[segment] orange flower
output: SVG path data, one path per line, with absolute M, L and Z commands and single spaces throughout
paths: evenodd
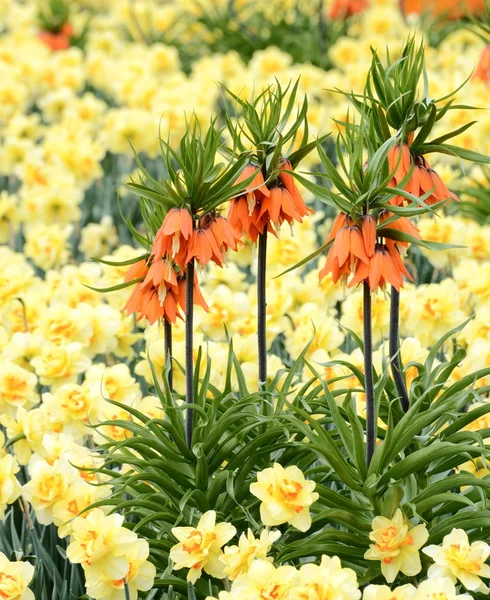
M 259 235 L 265 230 L 277 236 L 273 224 L 277 229 L 285 221 L 291 224 L 295 221 L 302 222 L 303 217 L 314 212 L 306 206 L 290 172 L 293 170 L 289 160 L 281 158 L 279 164 L 280 169 L 279 176 L 279 183 L 269 190 L 266 186 L 261 171 L 252 165 L 247 166 L 237 181 L 240 182 L 256 173 L 255 177 L 244 193 L 231 201 L 228 219 L 237 236 L 245 235 L 255 244 Z
M 146 317 L 150 325 L 160 319 L 164 318 L 171 323 L 175 323 L 177 318 L 182 318 L 179 307 L 185 311 L 185 275 L 177 275 L 168 259 L 154 262 L 149 267 L 144 260 L 134 264 L 128 271 L 124 280 L 130 281 L 138 277 L 145 277 L 136 286 L 123 309 L 127 314 L 136 313 L 138 321 Z M 194 303 L 208 310 L 208 306 L 204 300 L 198 285 L 197 274 L 194 278 Z
M 52 33 L 47 31 L 43 31 L 38 34 L 38 38 L 47 46 L 53 51 L 58 51 L 68 49 L 70 46 L 69 34 L 65 33 L 63 30 L 59 33 Z
M 408 234 L 418 239 L 421 239 L 420 231 L 407 217 L 400 217 L 386 226 L 386 227 L 392 229 Z M 408 242 L 401 241 L 385 238 L 385 243 L 389 250 L 391 251 L 396 248 L 400 254 L 404 254 L 405 251 L 409 244 Z M 385 210 L 380 213 L 380 224 L 394 216 L 392 212 Z
M 430 205 L 447 200 L 453 200 L 458 201 L 457 195 L 449 191 L 445 184 L 435 170 L 431 168 L 427 160 L 421 156 L 412 157 L 409 147 L 407 143 L 397 145 L 390 149 L 388 156 L 388 161 L 390 173 L 394 171 L 394 175 L 392 180 L 388 185 L 391 187 L 399 187 L 399 185 L 409 172 L 411 168 L 413 159 L 413 170 L 410 178 L 403 189 L 419 198 L 434 188 L 433 192 L 425 201 L 426 205 Z M 406 199 L 400 196 L 394 196 L 390 201 L 391 205 L 401 206 L 406 203 Z
M 359 263 L 355 273 L 349 285 L 350 288 L 366 280 L 369 284 L 370 289 L 374 292 L 379 287 L 383 290 L 388 282 L 398 291 L 403 287 L 403 274 L 409 279 L 413 280 L 402 261 L 400 255 L 397 250 L 390 251 L 386 245 L 378 244 L 372 258 L 370 259 L 369 264 Z
M 184 268 L 188 251 L 188 244 L 191 239 L 193 231 L 193 219 L 191 213 L 185 208 L 171 208 L 168 212 L 161 226 L 157 232 L 155 238 L 152 248 L 152 256 L 155 261 L 163 258 L 167 253 L 174 261 L 179 267 Z
M 243 234 L 255 243 L 258 237 L 264 230 L 267 225 L 267 231 L 272 231 L 266 219 L 260 216 L 261 208 L 261 203 L 263 199 L 270 196 L 270 192 L 266 186 L 261 171 L 257 168 L 248 164 L 238 178 L 237 183 L 245 180 L 255 173 L 255 177 L 245 190 L 245 192 L 231 201 L 228 216 L 228 220 L 236 235 L 240 238 Z
M 283 184 L 292 197 L 296 208 L 301 217 L 306 216 L 309 214 L 314 214 L 314 212 L 311 208 L 307 207 L 295 183 L 294 177 L 289 172 L 293 171 L 291 163 L 288 159 L 282 158 L 280 162 L 280 168 L 282 169 L 279 176 Z
M 490 44 L 486 45 L 481 54 L 480 59 L 473 75 L 473 78 L 478 79 L 490 85 Z
M 359 261 L 369 265 L 369 258 L 366 252 L 362 230 L 351 218 L 346 215 L 339 216 L 336 220 L 328 239 L 335 239 L 328 253 L 326 263 L 323 269 L 319 272 L 320 282 L 330 271 L 332 274 L 332 279 L 335 284 L 340 279 L 346 282 L 351 273 L 356 271 Z M 342 222 L 346 224 L 341 226 Z
M 335 0 L 329 12 L 329 18 L 333 19 L 350 17 L 363 11 L 369 5 L 368 0 Z
M 225 252 L 230 248 L 234 251 L 238 251 L 238 246 L 242 244 L 240 237 L 235 235 L 234 230 L 228 220 L 220 215 L 207 215 L 205 221 L 206 225 L 212 233 L 221 252 Z
M 373 256 L 375 248 L 376 236 L 376 219 L 371 215 L 364 215 L 362 221 L 362 233 L 366 255 L 370 258 Z
M 385 239 L 383 243 L 377 242 L 376 221 L 373 215 L 365 215 L 362 220 L 362 229 L 348 216 L 342 213 L 336 219 L 327 240 L 334 240 L 327 256 L 325 265 L 319 274 L 320 282 L 328 273 L 332 273 L 332 279 L 335 284 L 341 278 L 345 285 L 349 277 L 353 275 L 348 287 L 359 284 L 363 281 L 367 281 L 373 291 L 379 287 L 384 288 L 387 282 L 391 284 L 398 290 L 403 286 L 403 274 L 410 280 L 413 279 L 407 270 L 400 255 L 400 250 L 404 252 L 409 243 Z M 409 234 L 420 239 L 420 234 L 417 228 L 407 219 L 402 217 L 391 223 L 389 227 Z M 386 220 L 393 215 L 387 211 L 382 214 L 382 220 Z

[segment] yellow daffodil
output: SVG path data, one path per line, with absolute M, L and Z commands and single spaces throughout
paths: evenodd
M 423 552 L 434 560 L 434 564 L 428 570 L 429 577 L 447 577 L 455 584 L 458 580 L 469 590 L 475 592 L 489 593 L 490 590 L 480 578 L 490 578 L 490 565 L 485 563 L 490 555 L 490 545 L 482 541 L 470 543 L 466 532 L 461 529 L 453 529 L 450 534 L 446 535 L 441 546 L 431 545 L 424 548 Z
M 278 462 L 271 467 L 257 473 L 257 482 L 250 484 L 250 492 L 261 500 L 260 511 L 262 523 L 267 526 L 276 526 L 287 522 L 304 533 L 310 528 L 311 524 L 310 506 L 318 499 L 319 495 L 314 491 L 316 484 L 312 481 L 306 480 L 300 469 L 295 466 L 290 466 L 284 469 Z
M 179 542 L 170 549 L 170 558 L 174 563 L 174 570 L 188 568 L 187 579 L 194 584 L 200 576 L 203 570 L 213 577 L 220 579 L 225 577 L 225 565 L 220 559 L 223 553 L 221 548 L 235 535 L 236 531 L 235 527 L 228 523 L 216 523 L 216 511 L 208 511 L 201 518 L 196 527 L 173 527 L 172 532 Z
M 434 578 L 430 578 L 419 584 L 414 600 L 472 600 L 471 596 L 467 594 L 458 594 L 455 586 L 451 579 L 443 577 L 438 577 Z
M 267 556 L 274 542 L 278 540 L 281 534 L 277 531 L 270 532 L 266 528 L 262 531 L 258 539 L 254 536 L 250 528 L 246 535 L 242 533 L 236 546 L 226 546 L 220 559 L 225 566 L 224 573 L 230 580 L 234 580 L 242 573 L 246 573 L 255 559 L 266 559 L 272 562 L 272 558 Z
M 113 579 L 103 574 L 101 575 L 97 568 L 93 573 L 93 569 L 89 566 L 84 569 L 88 594 L 96 600 L 123 600 L 126 598 L 125 591 L 125 584 L 126 582 L 130 598 L 135 600 L 138 596 L 138 590 L 143 591 L 147 591 L 152 588 L 156 573 L 156 567 L 147 560 L 149 553 L 149 546 L 147 541 L 138 539 L 128 545 L 126 552 L 126 557 L 128 561 L 128 569 L 126 575 L 117 579 Z
M 17 561 L 11 562 L 4 554 L 0 552 L 0 597 L 4 600 L 35 600 L 35 596 L 28 586 L 34 574 L 34 568 L 30 563 L 22 561 Z
M 362 598 L 365 600 L 416 600 L 417 589 L 412 584 L 407 584 L 391 589 L 385 585 L 369 585 L 364 589 Z
M 108 578 L 112 580 L 119 580 L 127 576 L 129 568 L 128 552 L 133 544 L 137 541 L 137 535 L 123 526 L 124 519 L 122 515 L 114 514 L 106 516 L 101 509 L 95 508 L 90 512 L 86 518 L 77 518 L 72 524 L 72 540 L 66 551 L 68 559 L 75 564 L 80 564 L 85 568 L 90 568 L 90 575 L 92 579 L 101 578 Z
M 289 593 L 294 589 L 294 585 L 297 578 L 297 572 L 295 568 L 290 566 L 285 566 L 275 567 L 267 560 L 255 560 L 252 564 L 247 573 L 239 575 L 233 584 L 231 598 L 247 598 L 261 600 L 287 600 L 290 598 Z
M 329 600 L 334 597 L 337 600 L 356 600 L 362 597 L 358 586 L 356 573 L 351 569 L 342 567 L 340 560 L 337 556 L 331 557 L 323 555 L 321 559 L 320 565 L 312 564 L 303 565 L 299 570 L 298 581 L 289 593 L 288 600 Z
M 397 509 L 392 519 L 380 516 L 374 518 L 372 525 L 372 531 L 369 536 L 373 543 L 365 554 L 366 560 L 380 560 L 382 573 L 388 583 L 393 582 L 400 571 L 404 574 L 410 576 L 416 576 L 421 570 L 419 551 L 428 539 L 428 532 L 424 524 L 413 527 L 409 520 L 404 516 L 401 510 Z
M 4 519 L 7 506 L 17 500 L 21 494 L 22 489 L 20 484 L 16 477 L 16 473 L 20 471 L 16 458 L 9 454 L 7 454 L 2 458 L 0 458 L 0 521 Z

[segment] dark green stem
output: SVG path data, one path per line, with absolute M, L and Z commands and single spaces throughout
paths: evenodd
M 364 371 L 365 383 L 366 405 L 366 462 L 369 467 L 374 452 L 376 440 L 376 423 L 372 355 L 373 354 L 372 341 L 372 323 L 371 300 L 371 293 L 368 281 L 363 281 L 363 325 L 364 347 Z
M 186 403 L 191 406 L 194 402 L 193 393 L 193 324 L 193 303 L 194 269 L 194 259 L 187 265 L 186 278 L 186 311 L 185 334 L 185 365 L 186 387 Z M 194 414 L 193 408 L 186 408 L 186 436 L 187 446 L 190 448 L 192 444 L 193 422 Z
M 257 327 L 258 349 L 258 375 L 259 391 L 266 387 L 267 376 L 267 348 L 266 325 L 266 267 L 267 245 L 267 229 L 259 235 L 258 252 L 257 281 L 257 294 L 258 316 Z
M 401 367 L 399 343 L 399 316 L 400 294 L 392 285 L 391 289 L 390 312 L 389 352 L 392 372 L 393 377 L 397 391 L 400 397 L 400 403 L 403 411 L 408 412 L 410 405 L 409 398 L 404 378 Z
M 173 391 L 173 375 L 172 352 L 172 324 L 168 320 L 164 318 L 164 336 L 165 358 L 165 366 L 168 367 L 168 382 L 170 390 Z

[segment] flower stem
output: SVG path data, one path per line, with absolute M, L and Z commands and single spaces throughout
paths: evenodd
M 375 449 L 376 433 L 376 422 L 374 392 L 373 368 L 372 357 L 373 352 L 372 345 L 372 323 L 371 300 L 371 293 L 368 281 L 363 281 L 363 325 L 364 347 L 364 371 L 365 383 L 366 405 L 366 462 L 369 467 Z
M 390 312 L 390 323 L 389 350 L 392 373 L 396 388 L 400 398 L 400 403 L 403 411 L 406 412 L 409 410 L 410 403 L 405 381 L 401 368 L 400 360 L 399 341 L 399 316 L 400 294 L 392 285 L 391 289 Z
M 187 265 L 186 280 L 186 310 L 185 333 L 185 364 L 186 386 L 186 402 L 189 406 L 194 403 L 193 394 L 194 377 L 193 374 L 193 302 L 194 280 L 194 259 Z M 192 442 L 193 424 L 194 412 L 191 408 L 186 408 L 186 437 L 187 445 L 190 449 Z
M 173 375 L 172 352 L 172 325 L 165 317 L 164 322 L 164 335 L 165 357 L 165 365 L 169 367 L 168 376 L 168 384 L 171 391 L 173 391 Z
M 267 375 L 267 352 L 266 329 L 266 267 L 267 245 L 267 229 L 259 235 L 258 252 L 257 283 L 257 295 L 258 315 L 257 328 L 258 350 L 258 375 L 259 391 L 266 387 Z

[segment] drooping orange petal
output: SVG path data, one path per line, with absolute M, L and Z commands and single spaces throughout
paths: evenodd
M 339 213 L 336 218 L 332 226 L 332 228 L 327 238 L 327 241 L 334 239 L 339 231 L 347 225 L 347 221 L 346 219 L 347 215 L 344 213 Z
M 350 244 L 350 254 L 354 256 L 366 264 L 369 263 L 369 258 L 365 250 L 365 246 L 363 236 L 360 229 L 356 226 L 350 228 L 349 242 Z
M 351 288 L 356 285 L 367 279 L 370 271 L 369 264 L 361 262 L 360 261 L 357 265 L 354 275 L 348 287 Z
M 408 271 L 397 249 L 395 248 L 391 251 L 388 247 L 388 251 L 391 257 L 393 263 L 396 269 L 405 276 L 408 280 L 413 282 L 413 278 Z
M 403 280 L 401 272 L 397 269 L 392 261 L 390 254 L 386 251 L 382 251 L 382 275 L 385 280 L 395 287 L 398 292 L 403 284 Z
M 376 237 L 376 219 L 371 215 L 364 215 L 362 221 L 362 236 L 364 243 L 365 252 L 368 258 L 373 256 L 375 247 Z
M 130 266 L 124 278 L 124 282 L 128 282 L 146 276 L 149 268 L 145 259 L 143 259 L 135 263 Z
M 292 218 L 301 223 L 302 222 L 302 218 L 296 207 L 292 196 L 286 188 L 281 189 L 282 200 L 281 211 L 286 215 L 285 218 L 288 222 L 292 223 Z M 288 216 L 291 219 L 287 219 Z
M 374 291 L 378 288 L 382 274 L 383 266 L 383 254 L 381 250 L 376 250 L 373 256 L 370 261 L 369 266 L 369 283 L 371 291 Z
M 255 176 L 250 184 L 246 188 L 246 192 L 254 191 L 258 191 L 262 194 L 267 197 L 269 196 L 269 191 L 265 184 L 265 182 L 261 171 L 256 167 L 252 165 L 247 165 L 236 180 L 236 185 L 247 179 L 255 172 Z
M 338 233 L 333 244 L 332 251 L 337 255 L 338 259 L 338 264 L 340 268 L 347 260 L 349 256 L 350 252 L 350 228 L 344 226 Z
M 270 195 L 269 199 L 264 200 L 264 204 L 267 202 L 269 214 L 271 219 L 274 223 L 278 223 L 282 204 L 282 189 L 277 187 L 270 190 Z

